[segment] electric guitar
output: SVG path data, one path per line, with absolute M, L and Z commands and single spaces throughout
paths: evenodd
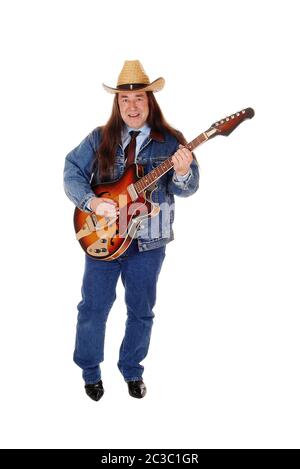
M 134 163 L 128 167 L 118 181 L 96 185 L 93 189 L 97 197 L 110 198 L 118 204 L 119 212 L 113 217 L 100 216 L 93 212 L 89 213 L 76 208 L 74 214 L 74 225 L 76 237 L 86 254 L 96 259 L 108 261 L 116 259 L 125 252 L 133 240 L 142 221 L 159 213 L 160 209 L 158 205 L 153 203 L 152 198 L 155 182 L 173 168 L 172 155 L 143 177 L 143 166 Z M 254 115 L 253 108 L 247 108 L 212 124 L 210 128 L 184 146 L 191 151 L 208 140 L 218 135 L 228 136 L 234 129 L 246 119 L 251 119 Z

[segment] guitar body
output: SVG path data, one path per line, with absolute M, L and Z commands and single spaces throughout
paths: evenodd
M 139 194 L 135 199 L 129 189 L 142 175 L 143 167 L 132 163 L 125 171 L 121 178 L 116 182 L 100 184 L 94 187 L 93 190 L 97 197 L 109 198 L 116 202 L 120 213 L 113 218 L 98 215 L 92 212 L 85 212 L 76 208 L 74 214 L 74 226 L 77 238 L 81 246 L 88 256 L 100 260 L 111 260 L 116 259 L 125 252 L 134 238 L 141 222 L 149 217 L 156 216 L 160 211 L 159 207 L 152 202 L 151 194 L 154 192 L 149 190 Z

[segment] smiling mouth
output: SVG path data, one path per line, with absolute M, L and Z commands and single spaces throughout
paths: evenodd
M 130 114 L 128 115 L 130 118 L 134 118 L 139 117 L 139 114 Z

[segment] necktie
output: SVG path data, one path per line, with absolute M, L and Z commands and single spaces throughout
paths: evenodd
M 140 131 L 130 131 L 131 139 L 129 143 L 125 149 L 124 152 L 127 159 L 126 164 L 126 168 L 133 163 L 134 163 L 135 159 L 136 143 L 136 137 L 139 135 Z

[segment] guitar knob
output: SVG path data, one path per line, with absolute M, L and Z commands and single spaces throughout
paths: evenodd
M 105 238 L 99 240 L 101 241 L 99 242 L 103 243 L 107 243 L 107 239 L 103 239 Z

